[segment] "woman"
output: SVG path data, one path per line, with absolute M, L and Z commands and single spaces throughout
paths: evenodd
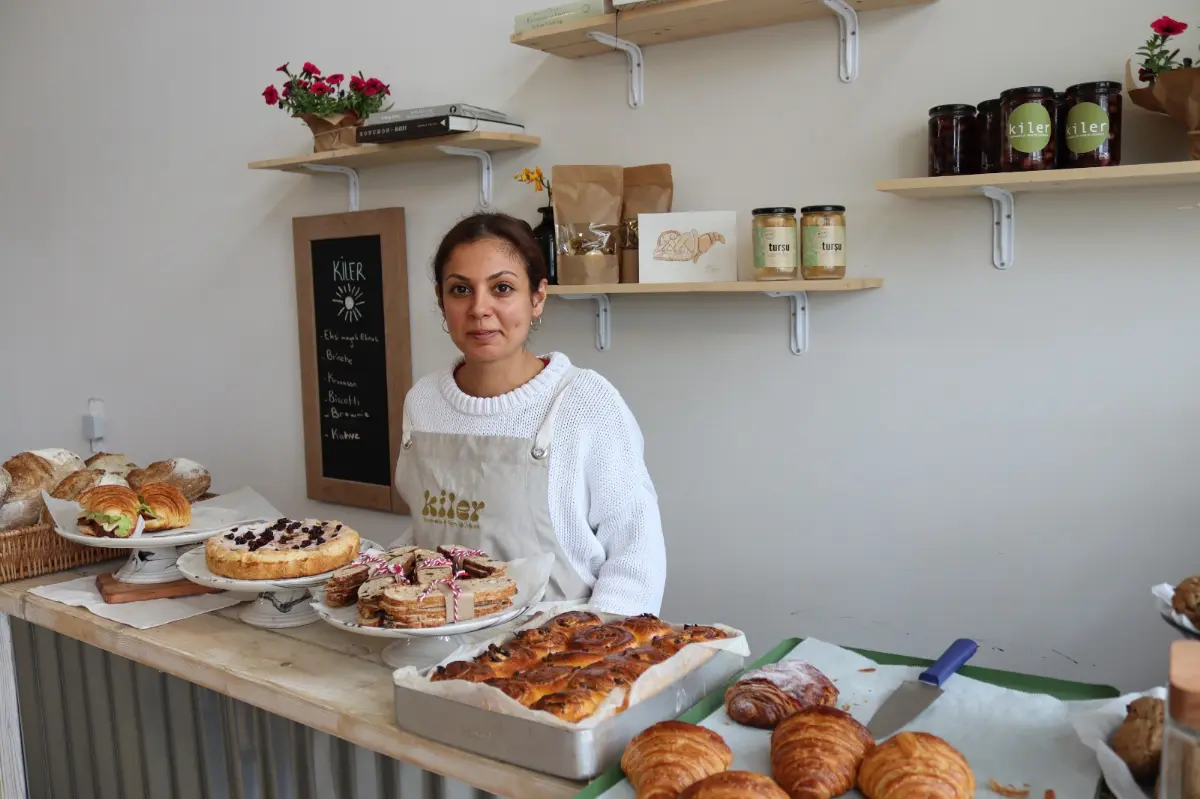
M 482 550 L 503 561 L 552 551 L 556 556 L 545 600 L 588 601 L 597 610 L 626 615 L 660 612 L 666 574 L 665 551 L 656 493 L 643 459 L 643 439 L 635 419 L 615 388 L 595 371 L 576 369 L 561 352 L 538 358 L 526 349 L 529 333 L 539 325 L 546 301 L 546 265 L 528 224 L 502 214 L 479 214 L 459 222 L 444 238 L 434 258 L 434 279 L 445 328 L 462 356 L 452 368 L 422 378 L 406 396 L 402 448 L 396 471 L 396 486 L 412 510 L 415 544 L 427 548 L 454 543 Z

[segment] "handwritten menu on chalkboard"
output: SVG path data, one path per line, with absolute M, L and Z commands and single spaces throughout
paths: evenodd
M 393 484 L 393 470 L 401 451 L 403 401 L 412 384 L 408 292 L 403 208 L 389 208 L 293 219 L 305 444 L 306 482 L 310 499 L 402 513 L 409 510 Z
M 386 486 L 391 484 L 391 461 L 389 453 L 387 371 L 380 236 L 361 236 L 349 238 L 319 240 L 311 242 L 319 373 L 318 377 L 321 424 L 322 471 L 325 477 Z

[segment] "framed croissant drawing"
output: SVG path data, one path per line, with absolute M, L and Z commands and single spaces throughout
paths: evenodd
M 708 212 L 681 212 L 654 214 L 640 214 L 638 218 L 639 240 L 639 283 L 732 282 L 738 280 L 737 257 L 737 213 L 733 211 L 712 211 Z

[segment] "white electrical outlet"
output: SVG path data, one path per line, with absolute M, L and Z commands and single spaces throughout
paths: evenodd
M 99 452 L 105 436 L 105 417 L 104 400 L 97 398 L 88 398 L 88 413 L 82 417 L 83 427 L 83 437 L 90 442 L 91 453 Z

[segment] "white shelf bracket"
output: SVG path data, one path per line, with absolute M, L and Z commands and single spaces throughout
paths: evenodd
M 345 175 L 348 179 L 349 207 L 351 212 L 359 210 L 359 177 L 357 171 L 348 167 L 317 164 L 303 164 L 302 166 L 311 171 Z
M 1015 240 L 1015 204 L 1013 196 L 1009 191 L 991 186 L 984 186 L 978 190 L 992 201 L 993 211 L 993 260 L 995 268 L 1003 270 L 1012 266 L 1014 260 Z
M 776 297 L 785 297 L 789 299 L 790 322 L 790 339 L 791 350 L 794 355 L 804 355 L 809 349 L 809 330 L 808 299 L 807 292 L 792 292 L 766 291 L 767 296 Z
M 590 300 L 596 302 L 596 338 L 595 345 L 597 349 L 602 352 L 608 351 L 611 345 L 611 307 L 608 295 L 604 294 L 564 294 L 559 296 L 565 300 Z
M 628 57 L 629 65 L 629 97 L 628 101 L 631 108 L 637 109 L 642 107 L 644 103 L 644 60 L 641 48 L 636 44 L 606 33 L 594 31 L 587 34 L 590 38 L 602 44 L 612 48 L 624 51 Z
M 471 157 L 479 160 L 481 169 L 480 182 L 480 205 L 486 208 L 492 204 L 493 194 L 493 166 L 491 157 L 489 152 L 482 150 L 441 145 L 436 148 L 443 153 L 452 156 Z
M 842 83 L 851 83 L 855 81 L 859 72 L 860 30 L 857 12 L 844 0 L 822 0 L 837 15 L 840 41 L 840 55 L 839 76 Z

